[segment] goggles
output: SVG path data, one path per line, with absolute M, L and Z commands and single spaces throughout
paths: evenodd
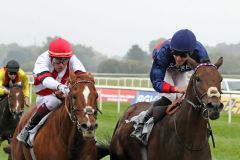
M 53 58 L 52 61 L 54 64 L 62 64 L 60 63 L 64 64 L 67 64 L 69 62 L 69 58 Z
M 191 55 L 191 52 L 182 52 L 176 51 L 172 51 L 172 54 L 175 56 L 179 56 L 183 58 L 185 58 L 189 55 Z
M 8 72 L 8 75 L 17 75 L 17 73 L 15 72 Z

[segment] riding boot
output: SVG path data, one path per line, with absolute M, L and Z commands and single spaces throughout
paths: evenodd
M 139 123 L 137 129 L 136 127 L 136 131 L 141 131 L 143 127 L 143 126 L 153 115 L 153 111 L 155 106 L 162 106 L 162 108 L 167 108 L 167 106 L 171 104 L 172 103 L 169 99 L 164 96 L 162 96 L 159 100 L 155 101 L 152 106 L 151 105 L 143 119 L 142 123 Z M 165 115 L 166 114 L 163 114 L 161 118 Z M 156 120 L 153 121 L 156 122 Z M 164 109 L 160 109 L 162 110 Z M 165 109 L 164 110 L 165 112 Z M 158 119 L 159 121 L 159 118 Z
M 149 118 L 153 116 L 153 111 L 155 106 L 162 106 L 161 108 L 163 109 L 159 110 L 162 112 L 162 110 L 166 111 L 165 110 L 169 104 L 170 105 L 172 103 L 169 99 L 164 96 L 163 96 L 158 100 L 153 103 L 153 104 L 148 110 L 143 120 L 143 123 L 147 122 L 149 119 Z M 164 116 L 163 114 L 162 118 Z
M 46 106 L 45 104 L 42 104 L 37 110 L 36 112 L 31 119 L 26 127 L 23 128 L 22 131 L 18 134 L 17 139 L 22 142 L 26 144 L 27 146 L 27 142 L 29 135 L 29 131 L 33 129 L 41 120 L 44 116 L 48 114 L 50 111 Z

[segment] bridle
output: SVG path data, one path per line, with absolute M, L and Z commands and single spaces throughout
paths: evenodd
M 193 91 L 197 100 L 197 104 L 196 104 L 188 99 L 186 98 L 182 99 L 184 100 L 192 106 L 195 110 L 199 110 L 202 109 L 202 115 L 205 120 L 207 120 L 207 124 L 209 128 L 210 131 L 212 131 L 211 128 L 209 121 L 208 108 L 205 106 L 207 106 L 202 100 L 203 97 L 207 95 L 207 92 L 202 93 L 204 94 L 198 94 L 200 93 L 197 88 L 196 85 L 196 81 L 197 80 L 193 79 Z M 207 138 L 205 143 L 200 147 L 198 148 L 194 148 L 187 145 L 183 142 L 179 134 L 178 135 L 176 120 L 177 115 L 177 111 L 173 116 L 174 116 L 173 118 L 174 124 L 174 128 L 175 132 L 180 144 L 186 149 L 190 151 L 199 151 L 203 149 L 204 147 L 208 142 Z M 203 66 L 212 66 L 216 68 L 217 70 L 217 67 L 213 64 L 205 63 L 201 63 L 203 64 L 200 64 L 196 67 L 192 76 L 194 76 L 194 75 L 199 68 Z M 213 134 L 211 133 L 212 140 L 213 144 L 213 147 L 215 147 L 215 144 Z
M 190 104 L 194 109 L 198 110 L 202 109 L 202 114 L 204 119 L 208 120 L 209 116 L 208 115 L 208 110 L 206 106 L 208 106 L 202 101 L 203 97 L 207 95 L 207 91 L 202 94 L 201 95 L 197 88 L 196 83 L 196 79 L 193 79 L 193 90 L 195 97 L 197 100 L 197 104 L 193 102 L 186 98 L 183 100 L 187 100 L 185 101 Z M 196 67 L 194 71 L 193 76 L 197 73 L 196 72 L 200 67 L 205 66 L 212 66 L 216 68 L 217 70 L 217 67 L 213 64 L 207 63 L 203 63 L 201 64 L 200 64 Z
M 93 85 L 95 84 L 92 81 L 88 80 L 80 80 L 74 83 L 74 84 L 70 86 L 70 95 L 68 97 L 69 99 L 68 104 L 67 106 L 67 101 L 65 98 L 65 106 L 69 115 L 70 118 L 73 123 L 76 124 L 77 127 L 79 132 L 81 132 L 81 126 L 82 124 L 78 119 L 75 113 L 78 112 L 83 112 L 85 116 L 86 115 L 94 115 L 95 118 L 97 118 L 97 113 L 100 112 L 101 114 L 101 112 L 98 108 L 97 106 L 93 106 L 98 109 L 94 110 L 96 109 L 92 109 L 94 108 L 90 106 L 83 107 L 85 108 L 81 107 L 82 108 L 84 109 L 81 109 L 73 104 L 71 96 L 71 89 L 80 84 L 87 83 L 89 83 Z
M 7 106 L 8 105 L 9 106 L 9 110 L 12 115 L 14 119 L 21 117 L 23 113 L 24 102 L 24 98 L 22 94 L 22 97 L 21 97 L 23 101 L 23 106 L 19 106 L 21 107 L 21 111 L 17 112 L 13 110 L 11 106 L 13 106 L 13 102 L 12 104 L 13 101 L 11 95 L 10 94 L 10 92 L 6 98 L 8 98 Z M 21 90 L 21 87 L 19 86 L 12 86 L 15 87 L 20 88 L 20 90 Z M 21 92 L 23 91 L 21 91 L 19 91 Z M 10 91 L 11 93 L 11 90 Z

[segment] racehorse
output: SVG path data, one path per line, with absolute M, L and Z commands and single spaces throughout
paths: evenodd
M 71 70 L 70 75 L 69 83 L 70 91 L 69 95 L 65 98 L 63 103 L 54 111 L 50 115 L 44 125 L 38 131 L 36 135 L 33 148 L 28 148 L 22 143 L 17 140 L 16 137 L 32 115 L 36 109 L 36 107 L 23 115 L 15 131 L 12 142 L 11 149 L 15 151 L 12 153 L 12 160 L 28 160 L 32 159 L 43 160 L 89 160 L 93 160 L 97 159 L 97 151 L 95 137 L 95 133 L 97 126 L 96 120 L 98 111 L 97 104 L 97 93 L 94 82 L 93 76 L 89 73 L 84 73 L 79 75 L 75 75 Z
M 171 115 L 167 115 L 155 124 L 150 134 L 147 145 L 143 145 L 140 141 L 135 138 L 130 136 L 134 130 L 133 126 L 133 122 L 126 123 L 126 120 L 130 120 L 132 117 L 137 115 L 148 108 L 152 103 L 142 102 L 134 104 L 130 107 L 127 110 L 120 119 L 117 124 L 113 134 L 110 146 L 110 154 L 111 160 L 141 160 L 145 159 L 152 160 L 211 160 L 211 154 L 208 141 L 207 126 L 209 119 L 214 120 L 218 118 L 223 107 L 223 105 L 220 100 L 221 86 L 222 77 L 218 71 L 218 68 L 223 64 L 223 58 L 221 58 L 214 64 L 198 64 L 192 59 L 188 60 L 189 65 L 195 70 L 190 79 L 184 99 L 181 101 L 179 109 Z
M 14 84 L 10 83 L 9 94 L 2 98 L 2 99 L 0 102 L 0 145 L 2 141 L 7 140 L 9 144 L 12 137 L 15 129 L 18 123 L 23 112 L 24 106 L 24 95 L 22 89 L 22 85 L 20 84 Z M 8 150 L 7 148 L 4 149 Z

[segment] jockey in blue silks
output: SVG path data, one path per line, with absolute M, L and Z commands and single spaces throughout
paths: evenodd
M 177 94 L 181 94 L 185 93 L 188 83 L 187 72 L 192 70 L 190 66 L 188 66 L 187 61 L 188 57 L 193 58 L 196 62 L 200 63 L 204 62 L 208 62 L 210 61 L 206 50 L 201 43 L 197 41 L 195 36 L 193 32 L 187 29 L 183 29 L 176 32 L 171 39 L 165 41 L 162 45 L 158 45 L 154 50 L 152 54 L 153 56 L 153 62 L 150 74 L 150 78 L 152 83 L 153 88 L 163 96 L 158 100 L 154 102 L 152 107 L 150 107 L 144 119 L 144 124 L 152 115 L 154 106 L 167 106 L 171 104 L 173 100 L 175 100 L 177 96 L 181 97 Z M 161 115 L 158 119 L 163 117 L 165 114 L 166 107 L 161 107 L 162 113 L 159 114 Z

